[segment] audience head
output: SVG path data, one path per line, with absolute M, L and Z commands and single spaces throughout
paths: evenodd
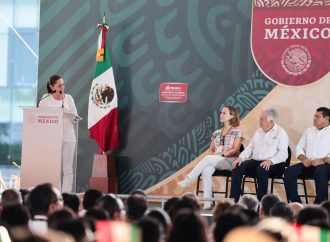
M 171 218 L 172 211 L 176 205 L 177 202 L 181 200 L 177 197 L 172 197 L 166 201 L 164 205 L 164 209 L 169 215 Z
M 138 194 L 134 194 L 129 196 L 126 201 L 127 209 L 127 219 L 131 220 L 129 221 L 135 222 L 142 218 L 144 215 L 147 209 L 147 202 L 146 198 L 142 195 Z
M 88 224 L 81 219 L 81 218 L 77 218 L 75 219 L 71 219 L 66 221 L 66 222 L 59 224 L 56 228 L 56 230 L 64 232 L 70 235 L 74 238 L 76 242 L 81 242 L 92 241 L 92 236 L 91 231 Z
M 325 107 L 319 107 L 318 109 L 317 107 L 316 113 L 314 115 L 313 123 L 316 128 L 321 129 L 329 125 L 330 111 L 330 109 L 329 109 Z
M 82 205 L 83 205 L 83 209 L 87 210 L 95 206 L 99 199 L 100 200 L 103 196 L 103 195 L 101 191 L 94 189 L 90 189 L 86 191 L 84 195 Z
M 97 205 L 97 206 L 103 209 L 107 212 L 110 217 L 111 220 L 121 220 L 121 221 L 125 220 L 125 213 L 123 212 L 124 208 L 124 206 L 121 200 L 115 197 L 115 195 L 111 194 L 113 195 L 106 195 L 100 199 Z
M 163 227 L 159 222 L 159 221 L 154 218 L 150 217 L 144 217 L 138 222 L 138 226 L 141 230 L 142 236 L 141 242 L 159 242 L 164 240 L 164 232 Z
M 62 207 L 64 208 L 55 211 L 50 214 L 49 214 L 47 222 L 48 224 L 48 228 L 55 229 L 61 224 L 64 223 L 69 220 L 73 219 L 77 217 L 75 213 L 69 208 L 67 207 Z
M 248 223 L 248 217 L 243 213 L 236 213 L 226 212 L 220 216 L 216 222 L 216 225 L 213 232 L 214 241 L 223 241 L 223 240 L 228 233 L 235 228 L 249 224 Z
M 134 195 L 137 194 L 142 196 L 145 197 L 146 201 L 147 199 L 148 198 L 146 193 L 141 189 L 136 189 L 130 193 L 130 195 Z
M 266 217 L 270 215 L 270 211 L 271 207 L 275 205 L 276 203 L 280 202 L 280 198 L 277 195 L 273 194 L 267 194 L 262 198 L 261 203 L 260 216 L 262 217 Z
M 216 204 L 215 208 L 213 210 L 213 222 L 216 222 L 221 215 L 226 212 L 227 209 L 232 206 L 232 203 L 229 201 L 225 201 L 221 202 L 220 200 L 220 202 Z
M 265 232 L 257 230 L 257 229 L 250 227 L 239 227 L 228 233 L 228 235 L 224 238 L 223 242 L 240 242 L 244 240 L 244 242 L 279 242 L 271 236 Z
M 173 219 L 173 225 L 171 233 L 169 237 L 168 242 L 186 241 L 203 242 L 207 242 L 207 239 L 205 227 L 205 223 L 199 215 L 192 210 L 190 209 L 181 209 L 181 210 L 177 212 Z
M 323 203 L 322 201 L 321 207 L 325 209 L 327 212 L 329 219 L 330 219 L 330 201 L 324 201 Z M 330 225 L 330 220 L 329 222 Z
M 63 207 L 63 200 L 61 195 L 59 191 L 49 183 L 45 183 L 35 187 L 30 193 L 27 200 L 27 204 L 30 212 L 32 216 L 39 215 L 46 215 L 52 212 L 53 211 Z
M 292 209 L 294 213 L 294 218 L 297 218 L 297 216 L 299 213 L 304 207 L 301 203 L 295 202 L 291 203 L 289 205 Z
M 160 222 L 166 235 L 170 235 L 169 234 L 171 227 L 171 220 L 167 212 L 160 208 L 152 208 L 147 210 L 147 217 L 151 217 L 155 219 Z
M 297 217 L 297 223 L 303 225 L 308 225 L 317 226 L 325 229 L 329 229 L 330 228 L 329 223 L 329 217 L 326 210 L 324 208 L 317 206 L 310 206 L 303 208 L 300 212 Z
M 240 199 L 238 203 L 246 206 L 247 209 L 250 210 L 257 212 L 259 203 L 258 199 L 254 196 L 250 194 L 244 194 Z
M 189 209 L 195 212 L 199 212 L 200 210 L 200 206 L 194 197 L 188 196 L 182 196 L 181 198 L 174 203 L 172 207 L 169 211 L 169 215 L 172 221 L 173 221 L 174 216 L 176 215 L 179 210 L 184 209 Z
M 3 223 L 9 227 L 24 226 L 28 226 L 29 217 L 30 217 L 28 212 L 26 208 L 21 204 L 14 204 L 16 205 L 5 206 L 0 215 L 0 219 L 2 222 Z
M 18 190 L 14 189 L 8 189 L 4 191 L 3 192 L 1 196 L 1 204 L 2 208 L 3 208 L 10 205 L 22 204 L 23 202 L 21 194 Z
M 277 217 L 279 217 L 285 220 L 290 223 L 293 222 L 294 218 L 294 213 L 293 209 L 289 206 L 289 204 L 283 202 L 279 202 L 275 204 L 271 207 L 270 212 L 270 216 Z
M 80 198 L 75 194 L 64 193 L 62 194 L 64 205 L 64 206 L 69 207 L 74 212 L 77 214 L 79 213 L 80 207 Z
M 267 107 L 269 108 L 264 108 L 260 115 L 259 123 L 261 128 L 265 131 L 268 131 L 273 125 L 277 119 L 278 119 L 279 115 L 276 109 L 271 107 Z

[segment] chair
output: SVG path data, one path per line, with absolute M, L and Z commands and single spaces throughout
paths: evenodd
M 274 184 L 284 184 L 284 177 L 283 177 L 285 169 L 290 166 L 291 158 L 291 150 L 289 146 L 288 147 L 288 157 L 285 162 L 285 166 L 284 169 L 279 169 L 274 173 L 269 175 L 269 178 L 271 178 L 271 193 L 273 193 Z M 255 192 L 259 188 L 257 187 L 256 174 L 247 174 L 243 176 L 242 182 L 241 195 L 246 194 L 251 194 L 256 195 L 256 192 L 254 194 L 253 192 L 247 193 L 244 192 L 246 182 L 250 183 L 254 183 L 255 187 Z M 251 178 L 253 180 L 246 180 L 247 178 Z M 277 179 L 281 179 L 283 181 L 276 181 Z
M 298 176 L 298 180 L 301 180 L 301 182 L 298 181 L 297 183 L 298 185 L 302 185 L 303 186 L 304 194 L 298 194 L 299 197 L 304 197 L 305 199 L 306 204 L 308 204 L 308 199 L 309 197 L 314 198 L 316 197 L 316 195 L 308 194 L 307 191 L 306 181 L 309 180 L 315 181 L 314 180 L 313 175 L 309 174 L 302 174 Z M 328 201 L 328 197 L 327 195 L 327 199 Z M 329 183 L 328 186 L 330 185 Z
M 215 170 L 215 171 L 212 175 L 212 177 L 225 177 L 226 179 L 226 184 L 225 191 L 213 191 L 213 194 L 225 194 L 226 199 L 228 196 L 228 191 L 229 183 L 231 180 L 232 171 L 230 170 Z M 198 197 L 199 193 L 203 193 L 203 190 L 200 190 L 200 188 L 201 174 L 200 174 L 197 179 L 196 194 Z M 241 144 L 240 150 L 240 154 L 244 149 L 244 145 L 242 144 Z

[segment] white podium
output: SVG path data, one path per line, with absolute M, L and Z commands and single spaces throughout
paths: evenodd
M 43 183 L 48 182 L 52 184 L 60 190 L 61 190 L 61 182 L 62 176 L 61 172 L 62 160 L 62 131 L 64 119 L 68 119 L 74 126 L 77 139 L 78 137 L 78 122 L 80 117 L 75 114 L 67 112 L 62 108 L 27 107 L 23 107 L 23 124 L 21 170 L 21 182 L 20 187 L 27 189 Z M 73 163 L 73 191 L 76 191 L 76 177 L 77 155 L 77 141 L 76 145 Z

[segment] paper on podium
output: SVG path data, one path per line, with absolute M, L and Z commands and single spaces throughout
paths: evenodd
M 77 114 L 72 112 L 68 109 L 67 108 L 63 108 L 63 113 L 64 117 L 68 118 L 74 121 L 77 121 L 82 120 L 84 119 Z

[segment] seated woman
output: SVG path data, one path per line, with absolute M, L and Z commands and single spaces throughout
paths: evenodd
M 243 136 L 242 132 L 237 128 L 239 125 L 239 116 L 237 111 L 234 107 L 230 106 L 224 106 L 221 111 L 220 116 L 220 121 L 223 125 L 223 128 L 215 131 L 212 135 L 211 142 L 210 146 L 211 154 L 202 159 L 186 177 L 186 178 L 178 183 L 179 187 L 185 188 L 189 187 L 194 180 L 202 173 L 203 186 L 204 192 L 204 198 L 212 198 L 212 175 L 216 169 L 221 170 L 231 170 L 232 162 L 238 157 Z M 211 209 L 213 202 L 209 201 L 205 201 L 203 209 Z

